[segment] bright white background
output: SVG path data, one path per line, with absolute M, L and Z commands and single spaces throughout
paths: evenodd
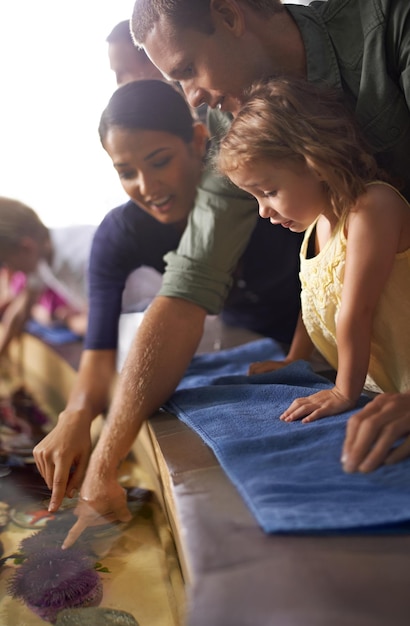
M 116 86 L 114 75 L 109 68 L 106 38 L 115 24 L 131 16 L 134 0 L 0 0 L 0 195 L 14 197 L 28 204 L 36 211 L 48 227 L 85 223 L 99 223 L 108 210 L 123 202 L 126 198 L 110 160 L 100 144 L 97 130 L 100 116 Z M 308 0 L 292 0 L 297 3 L 305 4 Z
M 116 86 L 114 75 L 109 68 L 106 38 L 115 24 L 131 16 L 134 0 L 0 0 L 0 195 L 14 197 L 28 204 L 36 211 L 47 226 L 60 226 L 83 223 L 99 223 L 107 211 L 126 199 L 110 160 L 100 144 L 97 130 L 100 116 Z

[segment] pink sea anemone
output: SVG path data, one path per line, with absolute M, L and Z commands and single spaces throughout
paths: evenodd
M 54 623 L 60 611 L 67 608 L 75 608 L 99 605 L 103 596 L 102 582 L 98 574 L 93 568 L 93 562 L 90 556 L 73 548 L 69 550 L 64 551 L 59 548 L 47 548 L 36 554 L 31 554 L 18 569 L 10 581 L 8 590 L 13 597 L 26 603 L 29 608 L 44 620 Z

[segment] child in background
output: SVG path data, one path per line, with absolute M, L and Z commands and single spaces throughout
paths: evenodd
M 398 190 L 389 184 L 363 143 L 352 117 L 336 92 L 301 81 L 283 79 L 255 85 L 249 93 L 249 97 L 222 141 L 216 166 L 236 184 L 258 199 L 260 215 L 275 225 L 296 232 L 305 232 L 300 254 L 301 300 L 302 312 L 288 356 L 283 362 L 267 362 L 252 364 L 250 374 L 273 370 L 299 359 L 308 359 L 314 345 L 337 371 L 334 387 L 294 401 L 280 418 L 289 422 L 302 418 L 305 423 L 354 408 L 363 388 L 378 392 L 404 392 L 410 389 L 410 207 Z
M 9 288 L 11 296 L 2 314 L 3 333 L 0 339 L 0 355 L 5 353 L 11 340 L 22 332 L 27 321 L 33 316 L 41 325 L 63 324 L 78 336 L 84 335 L 86 329 L 87 311 L 87 291 L 86 278 L 91 245 L 96 227 L 87 225 L 70 226 L 61 228 L 47 229 L 33 209 L 14 199 L 0 196 L 0 264 L 3 268 L 3 276 L 7 270 L 10 276 Z
M 70 315 L 70 308 L 65 299 L 50 288 L 45 288 L 38 297 L 36 302 L 31 306 L 30 317 L 42 326 L 51 327 L 57 324 L 63 323 L 64 319 Z M 30 281 L 25 273 L 18 271 L 11 274 L 9 282 L 9 290 L 13 299 L 21 292 L 28 288 Z

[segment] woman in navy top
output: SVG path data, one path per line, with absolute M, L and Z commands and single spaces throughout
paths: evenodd
M 112 384 L 115 378 L 119 320 L 126 281 L 132 272 L 142 266 L 150 266 L 162 274 L 165 269 L 163 255 L 177 248 L 195 200 L 197 187 L 201 178 L 208 141 L 207 131 L 204 125 L 194 119 L 183 95 L 170 84 L 159 80 L 129 82 L 116 90 L 102 115 L 99 128 L 101 142 L 111 159 L 125 191 L 132 200 L 108 213 L 98 228 L 92 245 L 89 274 L 89 314 L 86 338 L 77 378 L 66 408 L 59 416 L 58 424 L 34 450 L 36 463 L 49 488 L 53 488 L 53 511 L 57 508 L 63 496 L 81 484 L 91 451 L 90 426 L 93 419 L 107 408 Z M 288 241 L 273 242 L 271 229 L 261 217 L 256 223 L 248 244 L 234 273 L 233 282 L 221 315 L 226 323 L 248 329 L 290 344 L 299 311 L 298 252 L 301 240 L 291 236 Z M 277 273 L 266 271 L 266 267 L 275 266 L 290 256 L 294 259 L 278 283 Z M 209 193 L 213 193 L 211 181 Z

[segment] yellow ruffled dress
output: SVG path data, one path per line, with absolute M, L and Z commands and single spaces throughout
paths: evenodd
M 393 392 L 404 392 L 410 390 L 410 249 L 396 255 L 394 266 L 376 309 L 371 344 L 371 353 L 368 374 L 364 387 L 372 391 Z M 345 218 L 341 220 L 335 228 L 331 237 L 319 254 L 312 258 L 307 258 L 308 243 L 316 225 L 315 221 L 307 230 L 301 247 L 300 258 L 301 300 L 303 320 L 308 333 L 316 347 L 336 371 L 338 364 L 336 337 L 336 324 L 340 308 L 346 256 Z

